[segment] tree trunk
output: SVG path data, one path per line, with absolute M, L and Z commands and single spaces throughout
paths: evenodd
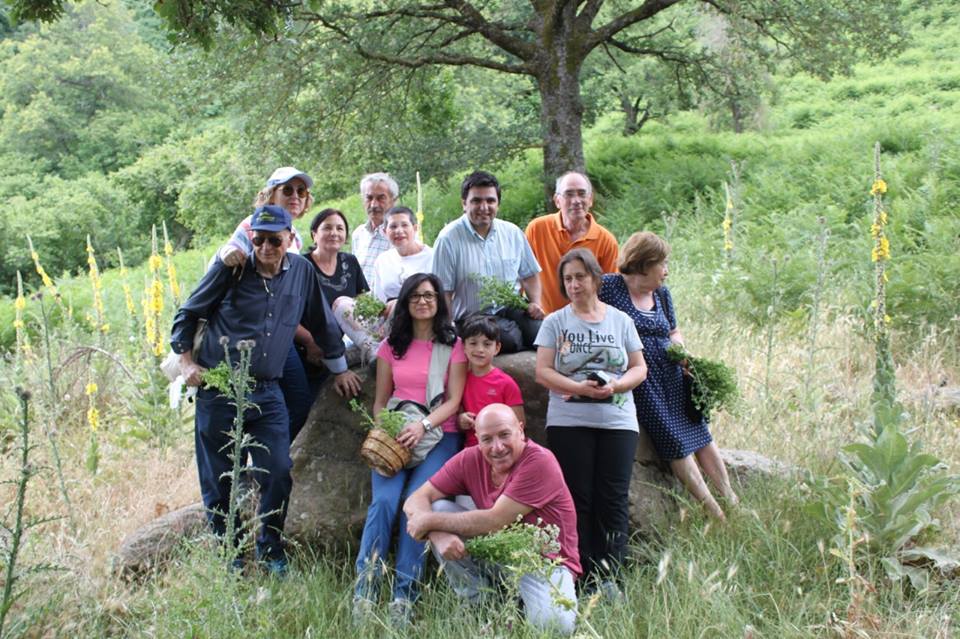
M 581 97 L 579 75 L 583 59 L 564 61 L 561 56 L 567 51 L 558 51 L 549 56 L 549 61 L 542 66 L 537 78 L 541 101 L 541 125 L 543 140 L 544 193 L 547 211 L 554 211 L 553 195 L 556 178 L 568 171 L 585 171 L 581 128 L 584 108 Z

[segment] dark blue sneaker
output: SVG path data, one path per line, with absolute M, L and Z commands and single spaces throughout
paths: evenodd
M 268 575 L 273 577 L 282 578 L 286 577 L 289 570 L 288 562 L 286 558 L 278 558 L 276 559 L 269 559 L 262 562 L 262 564 Z

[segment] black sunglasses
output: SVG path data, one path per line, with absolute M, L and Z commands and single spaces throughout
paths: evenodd
M 283 242 L 283 238 L 276 236 L 254 236 L 251 240 L 252 244 L 258 247 L 262 246 L 265 242 L 269 242 L 271 246 L 276 247 L 280 247 Z
M 280 189 L 281 193 L 286 197 L 291 197 L 295 191 L 299 197 L 303 199 L 309 192 L 307 188 L 303 186 L 295 187 L 288 184 L 284 184 Z

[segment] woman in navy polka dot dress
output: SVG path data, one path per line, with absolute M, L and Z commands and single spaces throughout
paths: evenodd
M 672 470 L 695 498 L 703 504 L 708 514 L 722 520 L 725 514 L 703 480 L 704 473 L 730 505 L 736 505 L 739 501 L 731 486 L 724 463 L 702 416 L 692 417 L 687 410 L 687 398 L 684 392 L 683 368 L 667 359 L 666 349 L 672 342 L 683 344 L 683 337 L 677 326 L 670 292 L 663 284 L 668 274 L 669 245 L 653 232 L 636 232 L 623 245 L 618 266 L 620 273 L 604 275 L 599 296 L 601 300 L 628 314 L 634 322 L 643 343 L 648 370 L 648 378 L 633 391 L 639 424 L 647 430 L 659 455 L 669 461 Z

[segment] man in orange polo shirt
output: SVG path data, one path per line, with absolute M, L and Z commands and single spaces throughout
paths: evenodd
M 593 204 L 592 185 L 586 175 L 578 172 L 568 172 L 557 179 L 553 200 L 560 211 L 532 219 L 526 228 L 525 234 L 542 269 L 541 274 L 541 305 L 545 313 L 550 313 L 566 305 L 567 301 L 560 292 L 557 269 L 561 257 L 572 248 L 585 248 L 593 252 L 604 272 L 615 272 L 618 255 L 618 245 L 614 236 L 594 219 L 590 211 Z

